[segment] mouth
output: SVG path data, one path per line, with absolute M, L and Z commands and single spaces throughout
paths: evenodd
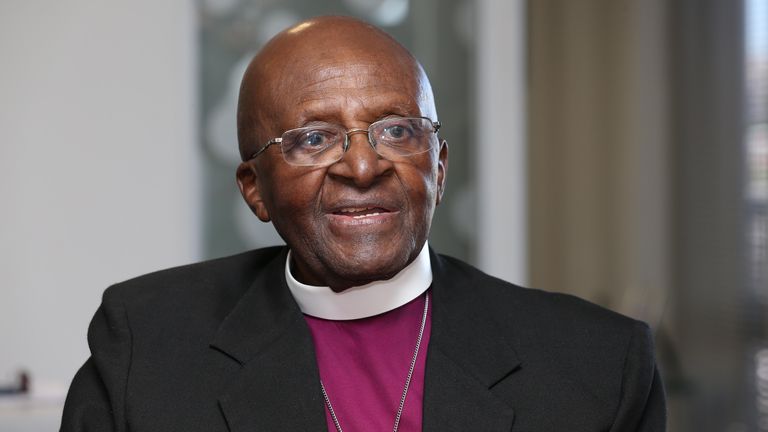
M 349 217 L 355 219 L 360 219 L 379 216 L 386 213 L 390 213 L 390 210 L 380 207 L 366 206 L 368 207 L 348 207 L 337 209 L 331 213 L 338 216 Z
M 381 229 L 389 226 L 397 219 L 400 212 L 400 207 L 397 203 L 379 199 L 341 199 L 326 208 L 326 214 L 332 226 L 341 227 L 347 229 L 356 227 L 362 229 L 372 229 L 377 226 Z

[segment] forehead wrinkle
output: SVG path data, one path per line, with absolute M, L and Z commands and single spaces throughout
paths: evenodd
M 381 116 L 392 114 L 407 116 L 412 115 L 421 115 L 423 98 L 425 94 L 419 83 L 385 79 L 378 80 L 369 76 L 348 76 L 333 76 L 321 81 L 314 82 L 301 89 L 296 98 L 294 107 L 304 113 L 337 113 L 341 115 L 351 111 L 360 111 L 368 113 L 367 117 L 377 118 Z M 338 81 L 338 83 L 328 84 L 329 81 Z
M 301 100 L 298 122 L 303 123 L 314 120 L 325 120 L 332 119 L 336 121 L 352 121 L 373 122 L 389 115 L 408 116 L 419 116 L 423 115 L 419 104 L 414 101 L 410 101 L 405 98 L 400 98 L 400 91 L 396 95 L 400 100 L 394 99 L 390 93 L 376 94 L 372 96 L 348 95 L 339 95 L 331 98 L 324 96 L 313 98 L 309 97 Z
M 377 103 L 381 99 L 390 98 L 393 102 L 388 105 L 409 105 L 407 102 L 411 100 L 418 105 L 420 97 L 412 98 L 405 96 L 409 93 L 413 94 L 415 92 L 396 86 L 386 86 L 378 84 L 363 86 L 347 86 L 334 88 L 335 94 L 329 96 L 326 89 L 308 90 L 298 97 L 299 104 L 309 104 L 313 102 L 320 102 L 324 100 L 332 100 L 341 98 L 346 99 L 354 98 L 359 99 L 367 98 Z
M 299 56 L 290 61 L 291 65 L 285 65 L 292 71 L 303 71 L 308 76 L 316 77 L 321 80 L 331 77 L 346 78 L 362 76 L 375 76 L 398 75 L 409 76 L 413 79 L 419 75 L 418 68 L 414 62 L 396 54 L 389 55 L 385 52 L 374 54 L 368 51 L 358 52 L 351 48 L 338 47 L 334 52 L 314 52 L 307 56 Z

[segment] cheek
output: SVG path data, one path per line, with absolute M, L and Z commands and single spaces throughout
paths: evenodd
M 423 161 L 413 161 L 418 163 L 410 164 L 406 165 L 399 170 L 401 179 L 404 186 L 410 203 L 413 209 L 413 218 L 430 218 L 435 205 L 435 201 L 437 194 L 437 163 L 428 154 Z
M 298 170 L 289 168 L 284 170 L 276 170 L 272 176 L 269 205 L 273 220 L 279 224 L 285 219 L 295 223 L 298 216 L 314 212 L 317 207 L 324 178 L 324 174 L 319 171 Z

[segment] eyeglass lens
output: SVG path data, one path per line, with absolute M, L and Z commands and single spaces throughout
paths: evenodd
M 339 125 L 328 123 L 322 123 L 314 125 L 286 131 L 282 137 L 281 147 L 285 160 L 289 163 L 296 165 L 320 165 L 331 164 L 341 159 L 345 150 L 344 145 L 350 134 L 354 134 L 356 131 L 349 132 Z M 424 118 L 388 118 L 371 124 L 368 129 L 368 140 L 379 155 L 387 159 L 395 159 L 424 152 L 430 149 L 433 141 L 435 129 L 431 120 Z

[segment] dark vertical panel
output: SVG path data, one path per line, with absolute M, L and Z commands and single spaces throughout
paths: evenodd
M 751 381 L 755 341 L 762 338 L 761 311 L 755 314 L 752 300 L 746 289 L 744 261 L 743 148 L 743 10 L 741 1 L 695 0 L 671 1 L 671 48 L 673 118 L 674 192 L 674 294 L 675 344 L 688 385 L 677 387 L 672 381 L 670 390 L 673 395 L 679 395 L 683 412 L 674 413 L 684 431 L 758 430 L 754 421 L 755 405 Z

